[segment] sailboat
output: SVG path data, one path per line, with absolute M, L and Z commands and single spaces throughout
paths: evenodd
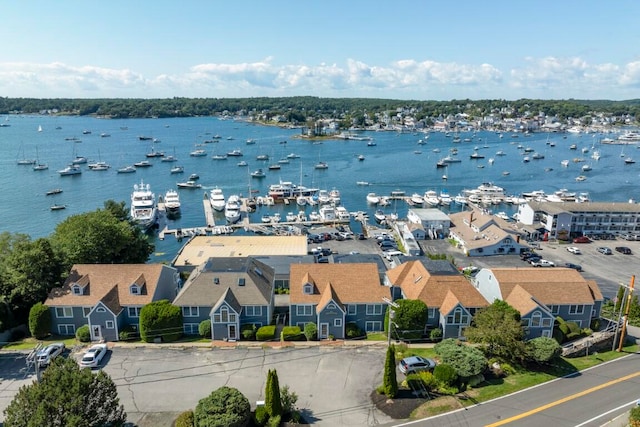
M 21 146 L 20 151 L 19 151 L 17 160 L 17 164 L 20 165 L 34 165 L 36 162 L 36 160 L 26 158 L 24 154 L 24 149 L 22 145 Z
M 36 146 L 36 161 L 33 166 L 33 170 L 36 171 L 48 170 L 48 165 L 44 163 L 40 163 L 39 160 L 38 149 Z

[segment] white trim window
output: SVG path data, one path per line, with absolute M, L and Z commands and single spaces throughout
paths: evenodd
M 95 311 L 99 313 L 103 313 L 107 311 L 106 310 L 104 307 L 97 307 Z
M 542 327 L 548 328 L 552 326 L 552 319 L 547 317 L 542 319 Z
M 299 316 L 312 316 L 313 312 L 312 307 L 312 305 L 297 305 L 296 308 L 296 315 Z
M 114 329 L 115 327 L 114 321 L 110 320 L 107 320 L 105 323 L 105 328 L 108 329 Z
M 432 307 L 433 308 L 428 308 L 428 320 L 434 320 L 436 315 L 436 309 Z
M 383 330 L 381 321 L 366 321 L 365 324 L 365 331 L 368 332 L 378 332 Z
M 383 311 L 383 305 L 381 304 L 367 304 L 366 307 L 366 315 L 382 315 Z
M 76 331 L 75 325 L 73 324 L 62 324 L 58 325 L 58 333 L 61 335 L 74 335 Z
M 341 318 L 338 318 L 334 319 L 334 327 L 342 327 L 342 320 Z
M 199 317 L 199 307 L 197 306 L 184 306 L 186 307 L 182 307 L 182 311 L 183 317 Z
M 195 335 L 199 334 L 199 324 L 197 323 L 184 323 L 183 326 L 183 333 L 187 335 Z
M 134 295 L 138 295 L 142 292 L 140 292 L 140 287 L 136 284 L 132 284 L 130 287 L 130 294 Z
M 262 306 L 244 306 L 245 316 L 250 317 L 262 316 Z
M 72 291 L 73 295 L 82 295 L 82 288 L 78 285 L 76 284 L 72 286 Z
M 536 311 L 532 313 L 531 317 L 530 326 L 533 327 L 540 327 L 542 324 L 542 314 L 538 311 Z
M 348 304 L 347 307 L 347 314 L 350 315 L 357 315 L 357 304 Z
M 128 307 L 128 316 L 131 318 L 138 318 L 140 317 L 141 309 L 143 307 L 137 307 L 133 306 L 135 307 Z
M 73 308 L 71 307 L 56 307 L 55 309 L 57 319 L 58 318 L 73 318 Z
M 83 313 L 83 317 L 86 318 L 88 317 L 90 312 L 92 308 L 93 307 L 82 307 Z
M 569 314 L 583 314 L 584 312 L 584 305 L 570 305 L 569 308 Z

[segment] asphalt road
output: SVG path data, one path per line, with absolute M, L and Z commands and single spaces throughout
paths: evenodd
M 562 378 L 516 393 L 443 415 L 413 422 L 391 424 L 398 426 L 433 427 L 463 427 L 485 426 L 490 427 L 507 426 L 530 427 L 548 426 L 559 427 L 592 427 L 601 426 L 610 420 L 628 411 L 640 397 L 640 354 L 631 354 L 623 358 L 583 371 L 577 375 L 569 378 Z
M 386 346 L 378 344 L 352 347 L 338 346 L 297 347 L 278 349 L 257 347 L 236 349 L 224 348 L 167 348 L 153 347 L 129 348 L 117 347 L 110 351 L 101 365 L 115 382 L 120 400 L 128 416 L 128 421 L 140 426 L 169 427 L 177 414 L 188 409 L 194 409 L 199 401 L 221 386 L 235 387 L 243 393 L 255 408 L 256 401 L 264 400 L 264 391 L 268 369 L 277 369 L 280 386 L 288 385 L 291 391 L 298 395 L 297 407 L 302 410 L 306 419 L 319 426 L 344 426 L 384 424 L 393 420 L 375 408 L 369 394 L 381 383 Z M 33 382 L 33 372 L 26 376 L 24 353 L 0 353 L 0 412 L 6 408 L 20 386 Z

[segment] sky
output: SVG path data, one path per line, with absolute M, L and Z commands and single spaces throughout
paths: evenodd
M 229 0 L 120 0 L 98 1 L 6 0 L 0 10 L 0 97 L 68 98 L 226 98 L 308 96 L 336 98 L 355 97 L 418 100 L 487 99 L 598 99 L 623 100 L 640 98 L 640 0 L 597 1 L 593 0 L 458 0 L 454 1 L 412 0 L 375 1 L 369 0 Z

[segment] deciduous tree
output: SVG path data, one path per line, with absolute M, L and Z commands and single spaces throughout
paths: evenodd
M 43 372 L 41 381 L 21 387 L 16 395 L 4 412 L 4 427 L 70 426 L 79 427 L 108 426 L 121 426 L 127 421 L 123 406 L 119 404 L 116 387 L 111 378 L 101 370 L 96 375 L 88 369 L 80 369 L 74 359 L 58 357 L 54 359 L 49 367 Z

